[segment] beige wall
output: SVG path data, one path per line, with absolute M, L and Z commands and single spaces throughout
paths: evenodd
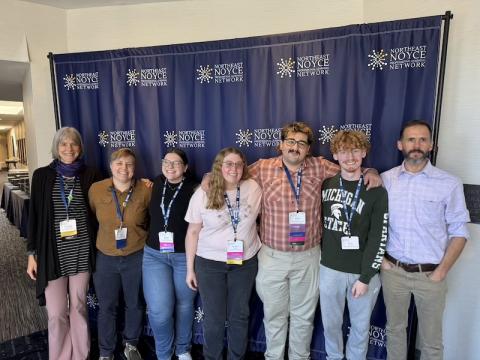
M 24 45 L 26 40 L 30 65 L 23 82 L 23 97 L 25 112 L 24 118 L 26 125 L 28 157 L 30 170 L 47 163 L 51 157 L 49 150 L 50 145 L 55 129 L 51 88 L 49 64 L 47 57 L 48 52 L 59 53 L 67 51 L 66 22 L 66 12 L 56 8 L 13 0 L 2 0 L 0 4 L 0 60 L 24 61 L 25 52 Z
M 67 12 L 68 36 L 68 47 L 70 51 L 102 50 L 106 49 L 216 40 L 305 30 L 344 25 L 363 21 L 363 0 L 298 0 L 294 1 L 262 0 L 244 0 L 240 1 L 222 0 L 189 1 L 167 2 L 155 4 L 82 9 Z
M 477 64 L 480 57 L 480 2 L 476 0 L 404 0 L 400 1 L 384 0 L 246 0 L 242 1 L 220 0 L 201 0 L 131 6 L 122 6 L 64 11 L 53 8 L 8 0 L 2 0 L 0 7 L 0 58 L 11 56 L 23 33 L 27 36 L 32 64 L 24 82 L 25 115 L 31 168 L 46 164 L 49 159 L 48 149 L 54 132 L 54 125 L 47 52 L 86 51 L 224 39 L 313 29 L 367 22 L 383 21 L 439 14 L 451 9 L 454 14 L 450 37 L 442 119 L 440 131 L 438 165 L 461 177 L 465 183 L 478 183 L 480 178 L 480 161 L 477 154 L 480 134 L 480 113 L 477 109 L 480 72 Z M 445 359 L 474 359 L 480 352 L 480 309 L 478 302 L 480 291 L 479 263 L 480 253 L 480 226 L 470 225 L 472 240 L 450 275 L 448 301 L 445 317 Z

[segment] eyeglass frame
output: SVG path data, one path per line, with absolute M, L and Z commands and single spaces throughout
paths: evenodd
M 180 168 L 180 167 L 185 165 L 183 161 L 176 160 L 172 161 L 171 161 L 167 159 L 162 159 L 162 166 L 166 167 L 167 168 Z
M 239 162 L 236 162 L 228 161 L 226 162 L 222 162 L 222 166 L 224 166 L 228 169 L 233 169 L 233 168 L 237 169 L 243 168 L 245 164 L 243 161 Z
M 305 149 L 309 147 L 310 145 L 309 143 L 303 140 L 296 140 L 292 138 L 287 138 L 282 141 L 287 145 L 287 146 L 291 148 L 295 146 L 296 145 L 301 149 Z

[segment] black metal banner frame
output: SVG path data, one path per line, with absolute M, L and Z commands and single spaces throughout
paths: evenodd
M 450 22 L 453 17 L 452 11 L 446 11 L 442 18 L 443 22 L 442 45 L 440 55 L 440 62 L 438 71 L 434 119 L 432 129 L 432 138 L 434 146 L 431 155 L 431 161 L 435 166 L 438 152 L 438 141 L 440 124 L 442 107 L 443 94 L 446 63 Z M 57 131 L 61 127 L 58 97 L 53 55 L 50 51 L 47 56 L 49 60 L 51 77 L 52 92 L 54 109 L 55 123 Z M 416 338 L 418 319 L 415 310 L 413 313 L 413 322 L 410 331 L 411 340 Z M 414 360 L 416 352 L 416 341 L 411 341 L 408 350 L 408 360 Z
M 431 162 L 435 166 L 438 152 L 438 142 L 440 123 L 443 96 L 444 82 L 446 63 L 450 22 L 453 17 L 452 11 L 446 11 L 442 18 L 444 22 L 443 32 L 442 37 L 442 45 L 440 57 L 440 62 L 438 79 L 437 90 L 436 104 L 434 120 L 432 130 L 433 132 L 432 137 L 434 145 L 431 155 Z

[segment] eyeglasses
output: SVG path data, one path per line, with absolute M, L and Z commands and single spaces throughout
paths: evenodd
M 296 145 L 300 148 L 303 149 L 307 148 L 309 145 L 308 143 L 302 140 L 297 141 L 297 140 L 290 138 L 288 138 L 284 140 L 284 142 L 288 147 L 292 147 Z
M 181 161 L 172 161 L 165 159 L 162 160 L 162 165 L 167 168 L 172 168 L 170 167 L 178 168 L 184 165 L 185 164 Z
M 225 168 L 230 169 L 243 168 L 244 164 L 244 162 L 237 162 L 227 161 L 222 163 Z

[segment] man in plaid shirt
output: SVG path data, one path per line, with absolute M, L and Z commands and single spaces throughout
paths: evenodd
M 287 332 L 289 328 L 289 359 L 309 359 L 314 316 L 319 294 L 318 278 L 320 253 L 321 223 L 321 187 L 323 180 L 337 174 L 340 170 L 339 166 L 321 157 L 309 156 L 310 145 L 313 141 L 313 130 L 303 122 L 296 122 L 287 125 L 282 129 L 279 149 L 282 155 L 268 159 L 260 159 L 249 167 L 250 172 L 262 188 L 263 192 L 260 234 L 263 245 L 258 255 L 259 268 L 256 280 L 256 289 L 264 305 L 264 322 L 267 347 L 265 359 L 283 359 Z M 365 183 L 376 187 L 382 183 L 376 171 L 365 174 Z

